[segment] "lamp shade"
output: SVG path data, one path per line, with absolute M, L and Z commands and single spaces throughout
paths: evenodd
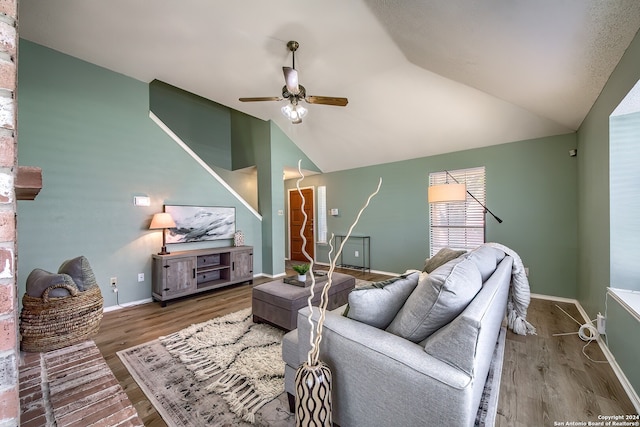
M 462 184 L 447 184 L 435 185 L 428 187 L 428 202 L 431 203 L 445 202 L 462 201 L 466 201 L 466 186 L 463 182 Z
M 157 213 L 153 217 L 149 229 L 159 229 L 172 228 L 177 227 L 173 219 L 169 213 Z

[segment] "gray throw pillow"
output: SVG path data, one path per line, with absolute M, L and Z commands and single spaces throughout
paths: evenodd
M 466 250 L 455 250 L 448 248 L 443 248 L 432 257 L 425 260 L 425 264 L 423 270 L 425 273 L 430 273 L 440 266 L 445 264 L 450 261 L 457 258 L 466 253 Z
M 353 289 L 350 293 L 348 299 L 348 305 L 344 315 L 349 318 L 382 329 L 386 328 L 389 325 L 418 283 L 419 272 L 415 271 L 401 276 Z
M 450 322 L 462 312 L 479 291 L 482 285 L 482 279 L 479 271 L 473 262 L 462 258 L 458 258 L 448 262 L 435 270 L 430 274 L 422 273 L 417 286 L 386 330 L 391 333 L 417 343 L 425 339 L 443 326 Z
M 74 281 L 79 291 L 84 291 L 94 286 L 98 286 L 93 272 L 87 259 L 83 256 L 80 256 L 66 261 L 62 263 L 58 270 L 58 273 L 68 274 Z
M 42 269 L 34 269 L 27 278 L 26 283 L 26 291 L 27 295 L 37 298 L 41 298 L 45 290 L 51 286 L 64 284 L 76 289 L 76 286 L 72 278 L 66 274 L 58 274 L 49 272 Z M 64 297 L 71 296 L 71 292 L 65 288 L 54 288 L 49 293 L 49 297 Z
M 478 268 L 481 274 L 483 283 L 492 275 L 496 268 L 498 263 L 505 257 L 505 253 L 501 250 L 485 244 L 480 246 L 467 254 L 467 259 L 472 260 Z

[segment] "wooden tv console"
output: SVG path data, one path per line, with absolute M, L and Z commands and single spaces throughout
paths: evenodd
M 224 247 L 175 252 L 165 255 L 153 254 L 152 259 L 152 295 L 155 300 L 163 302 L 162 306 L 166 306 L 166 301 L 177 298 L 226 286 L 247 281 L 253 283 L 253 246 L 239 246 L 237 247 Z

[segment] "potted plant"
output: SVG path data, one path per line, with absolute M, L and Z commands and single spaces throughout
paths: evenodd
M 301 264 L 293 265 L 292 267 L 298 274 L 297 280 L 303 282 L 307 281 L 306 280 L 306 274 L 309 270 L 310 266 L 310 264 Z

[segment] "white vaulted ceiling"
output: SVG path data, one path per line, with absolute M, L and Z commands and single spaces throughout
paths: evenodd
M 145 82 L 157 79 L 264 120 L 273 120 L 323 171 L 328 172 L 570 132 L 578 128 L 640 26 L 640 0 L 334 0 L 314 1 L 272 0 L 180 0 L 20 0 L 19 5 L 19 31 L 21 37 Z M 350 100 L 347 108 L 307 104 L 309 112 L 302 124 L 292 125 L 280 114 L 280 102 L 240 103 L 238 97 L 279 96 L 284 83 L 281 66 L 291 66 L 291 57 L 285 45 L 291 39 L 301 43 L 295 59 L 300 78 L 309 95 L 344 96 Z

